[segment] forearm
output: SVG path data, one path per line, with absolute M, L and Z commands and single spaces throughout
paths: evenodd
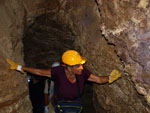
M 22 66 L 22 70 L 28 72 L 32 73 L 33 74 L 41 76 L 45 76 L 50 77 L 50 69 L 40 69 L 29 67 Z
M 18 65 L 18 64 L 14 62 L 9 59 L 6 59 L 6 60 L 10 65 L 10 69 L 19 71 L 23 73 L 24 71 L 29 72 L 36 75 L 44 76 L 51 77 L 51 70 L 49 69 L 39 69 L 35 68 L 27 67 L 20 65 Z
M 121 78 L 121 74 L 118 70 L 114 69 L 110 74 L 110 76 L 97 76 L 93 74 L 90 75 L 88 79 L 90 81 L 97 83 L 107 83 L 107 82 L 111 83 L 118 79 L 120 76 Z
M 109 79 L 109 76 L 99 76 L 99 81 L 98 79 L 97 83 L 107 83 Z
M 97 76 L 93 74 L 91 74 L 88 80 L 96 83 L 107 83 L 109 79 L 109 77 L 107 76 Z

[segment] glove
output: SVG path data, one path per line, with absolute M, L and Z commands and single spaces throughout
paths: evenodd
M 15 70 L 17 70 L 23 73 L 25 72 L 22 70 L 22 66 L 17 64 L 9 59 L 6 59 L 6 60 L 10 65 L 10 69 Z
M 118 70 L 114 69 L 110 74 L 108 82 L 111 83 L 116 80 L 120 77 L 121 77 L 121 74 Z
M 45 106 L 44 111 L 44 113 L 48 113 L 48 106 Z

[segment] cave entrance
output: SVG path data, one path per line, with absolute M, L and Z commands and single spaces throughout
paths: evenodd
M 24 59 L 26 66 L 29 66 L 39 68 L 50 68 L 53 62 L 59 61 L 61 60 L 61 56 L 63 52 L 69 49 L 74 49 L 75 47 L 74 43 L 75 41 L 75 35 L 69 27 L 65 24 L 58 21 L 55 16 L 54 16 L 50 14 L 44 14 L 36 18 L 32 25 L 29 26 L 26 31 L 23 39 L 24 49 Z M 89 83 L 86 87 L 84 95 L 82 101 L 84 105 L 83 105 L 86 113 L 94 113 L 94 109 L 92 104 L 91 106 L 92 100 L 92 84 Z M 29 74 L 28 75 L 29 77 L 42 81 L 40 86 L 41 90 L 39 91 L 42 91 L 43 90 L 45 78 L 43 77 L 37 77 L 33 75 Z M 31 90 L 30 93 L 30 98 L 32 94 L 35 98 L 34 93 L 36 93 L 37 92 L 32 90 L 35 90 L 32 88 L 28 88 Z M 31 101 L 35 101 L 33 100 L 31 99 Z
M 27 65 L 36 67 L 49 68 L 53 62 L 58 61 L 60 60 L 62 53 L 66 50 L 70 49 L 74 49 L 74 44 L 75 36 L 69 28 L 68 26 L 62 23 L 55 19 L 52 15 L 46 14 L 45 14 L 36 18 L 33 24 L 29 26 L 26 32 L 25 36 L 23 40 L 24 48 L 24 60 L 26 64 Z

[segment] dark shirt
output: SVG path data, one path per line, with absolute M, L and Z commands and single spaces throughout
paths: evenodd
M 33 110 L 32 108 L 33 112 L 34 113 L 43 113 L 44 111 L 44 92 L 43 94 L 44 90 L 44 80 L 42 79 L 38 79 L 38 81 L 39 82 L 35 83 L 31 80 L 29 83 L 29 87 L 30 101 L 31 99 Z
M 59 66 L 57 67 L 52 67 L 51 70 L 52 79 L 54 82 L 54 89 L 55 87 L 54 93 L 54 97 L 53 97 L 55 101 L 60 100 L 58 99 L 70 100 L 74 100 L 78 99 L 78 89 L 76 81 L 75 83 L 71 83 L 67 78 L 65 72 L 65 67 Z M 83 69 L 82 72 L 82 74 L 81 75 L 77 75 L 80 83 L 80 96 L 83 92 L 83 91 L 85 84 L 86 81 L 89 77 L 91 73 L 91 71 L 90 73 L 87 69 Z

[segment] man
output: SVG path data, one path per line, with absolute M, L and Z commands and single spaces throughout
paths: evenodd
M 47 78 L 45 81 L 44 95 L 45 108 L 44 113 L 48 113 L 49 111 L 49 107 L 50 109 L 50 113 L 52 113 L 53 108 L 52 107 L 51 103 L 50 102 L 52 97 L 54 93 L 54 82 L 50 79 Z M 54 62 L 51 67 L 55 67 L 60 66 L 60 62 Z
M 76 83 L 77 79 L 76 76 L 77 76 L 79 80 L 80 94 L 81 96 L 82 94 L 86 80 L 97 83 L 107 83 L 107 82 L 111 83 L 116 80 L 120 77 L 120 75 L 119 71 L 115 70 L 109 75 L 111 76 L 97 76 L 93 74 L 83 67 L 83 65 L 86 61 L 86 58 L 80 56 L 80 55 L 77 51 L 73 50 L 69 50 L 65 52 L 64 52 L 62 56 L 62 63 L 64 63 L 60 66 L 48 69 L 40 69 L 23 66 L 17 64 L 8 59 L 7 58 L 7 62 L 11 65 L 10 69 L 14 69 L 22 72 L 24 71 L 28 72 L 41 76 L 46 76 L 52 78 L 54 82 L 55 87 L 53 100 L 52 102 L 55 106 L 60 99 L 60 98 L 66 100 L 76 100 L 78 97 L 78 89 Z
M 44 88 L 44 78 L 39 76 L 35 76 L 31 74 L 29 75 L 31 75 L 31 79 L 28 85 L 29 87 L 29 92 L 30 98 L 32 105 L 33 108 L 32 109 L 33 113 L 43 113 L 44 111 L 44 92 L 43 94 Z

